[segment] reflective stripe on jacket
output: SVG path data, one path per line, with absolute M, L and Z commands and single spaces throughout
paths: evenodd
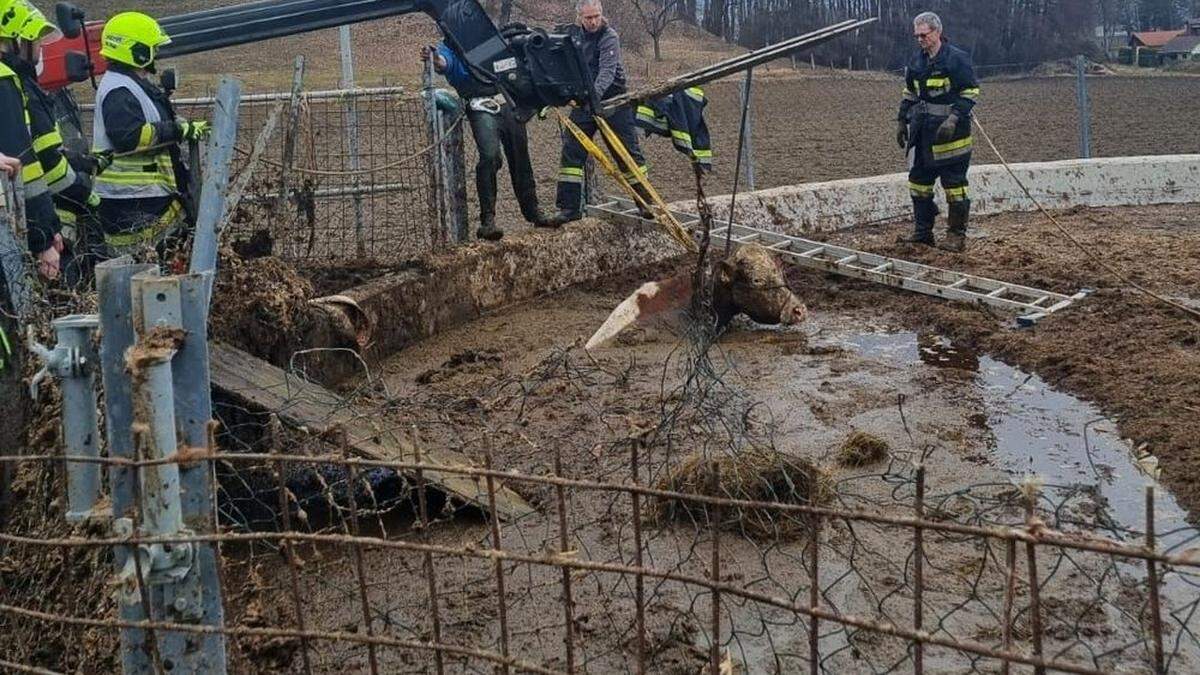
M 133 154 L 115 157 L 111 165 L 95 179 L 95 191 L 103 199 L 129 199 L 170 196 L 177 193 L 176 173 L 169 147 L 157 147 L 155 125 L 163 120 L 157 106 L 138 81 L 126 74 L 109 69 L 102 79 L 96 97 L 96 113 L 93 119 L 93 148 L 99 152 L 115 150 L 115 146 L 108 134 L 103 107 L 105 99 L 114 91 L 123 89 L 134 95 L 144 116 L 143 131 Z

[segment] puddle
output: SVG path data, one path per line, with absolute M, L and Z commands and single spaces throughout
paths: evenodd
M 894 364 L 954 368 L 973 372 L 984 407 L 969 420 L 970 424 L 991 430 L 990 463 L 1011 474 L 1015 480 L 1028 473 L 1038 474 L 1048 485 L 1081 487 L 1091 491 L 1100 515 L 1095 517 L 1109 536 L 1139 540 L 1145 528 L 1145 485 L 1155 483 L 1155 520 L 1161 549 L 1183 548 L 1192 543 L 1196 533 L 1186 522 L 1186 514 L 1168 490 L 1140 470 L 1133 446 L 1118 435 L 1115 422 L 1105 417 L 1095 406 L 1053 388 L 1038 376 L 1026 373 L 995 359 L 958 346 L 941 336 L 908 332 L 856 334 L 842 338 L 841 342 L 866 356 Z

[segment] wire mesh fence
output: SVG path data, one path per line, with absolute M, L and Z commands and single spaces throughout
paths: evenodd
M 260 150 L 239 206 L 229 219 L 228 241 L 253 255 L 273 254 L 288 262 L 315 267 L 395 265 L 447 244 L 449 239 L 439 213 L 436 155 L 423 98 L 401 87 L 301 92 L 293 111 L 291 93 L 253 94 L 242 98 L 233 175 L 248 169 L 256 140 L 272 113 L 279 117 L 277 128 Z M 186 119 L 211 119 L 214 98 L 176 99 L 177 114 Z M 448 142 L 461 141 L 457 124 L 452 124 Z M 92 109 L 84 107 L 84 130 L 90 130 Z
M 1157 533 L 1150 499 L 1144 532 L 1121 528 L 1104 519 L 1084 487 L 1009 483 L 963 485 L 950 489 L 923 468 L 928 449 L 895 452 L 876 466 L 833 479 L 816 463 L 798 461 L 753 443 L 733 452 L 718 440 L 728 420 L 747 413 L 740 400 L 721 386 L 664 388 L 660 415 L 631 426 L 615 423 L 629 404 L 609 396 L 627 374 L 564 348 L 526 372 L 500 380 L 472 397 L 445 395 L 421 402 L 368 386 L 333 404 L 348 423 L 317 436 L 286 427 L 279 418 L 311 402 L 300 395 L 276 411 L 249 407 L 236 395 L 217 398 L 221 450 L 187 457 L 214 464 L 218 488 L 219 532 L 163 538 L 117 537 L 89 530 L 51 538 L 13 532 L 0 535 L 12 558 L 38 551 L 77 552 L 188 540 L 221 547 L 227 622 L 217 629 L 167 622 L 134 623 L 47 611 L 35 597 L 0 603 L 0 625 L 12 637 L 69 627 L 110 633 L 135 626 L 155 633 L 221 631 L 231 640 L 231 671 L 296 670 L 307 672 L 837 672 L 994 672 L 1033 668 L 1069 672 L 1191 672 L 1197 659 L 1197 532 L 1189 527 Z M 584 391 L 613 430 L 601 436 L 536 436 L 526 423 L 545 414 L 546 399 L 568 390 Z M 364 459 L 349 428 L 367 423 L 378 435 L 412 438 L 411 455 L 391 459 Z M 48 661 L 35 642 L 8 644 L 7 660 L 24 666 L 71 671 L 70 656 Z M 432 437 L 447 438 L 478 465 L 436 463 L 427 459 Z M 43 473 L 69 458 L 51 455 L 0 458 Z M 460 500 L 442 488 L 446 476 L 461 476 L 476 487 L 475 499 Z M 533 509 L 507 518 L 500 504 L 511 490 Z M 165 463 L 107 460 L 110 470 Z

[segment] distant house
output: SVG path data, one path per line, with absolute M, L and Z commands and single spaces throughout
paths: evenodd
M 1186 29 L 1166 30 L 1134 32 L 1130 34 L 1128 46 L 1120 50 L 1119 62 L 1125 63 L 1143 67 L 1155 67 L 1161 64 L 1163 47 L 1178 37 L 1187 33 Z
M 1200 60 L 1200 35 L 1183 34 L 1173 39 L 1162 47 L 1159 53 L 1164 61 L 1169 60 Z
M 1156 51 L 1160 49 L 1172 40 L 1185 33 L 1184 29 L 1178 30 L 1142 31 L 1132 33 L 1129 39 L 1129 46 L 1133 48 L 1151 49 Z
M 1200 19 L 1193 19 L 1188 21 L 1186 29 L 1180 34 L 1163 45 L 1159 51 L 1163 60 L 1185 60 L 1200 59 Z

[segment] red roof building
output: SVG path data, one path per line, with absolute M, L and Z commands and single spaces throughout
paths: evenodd
M 1131 35 L 1129 46 L 1153 49 L 1159 49 L 1175 38 L 1185 33 L 1185 30 L 1168 30 L 1164 31 L 1149 31 L 1135 32 Z

